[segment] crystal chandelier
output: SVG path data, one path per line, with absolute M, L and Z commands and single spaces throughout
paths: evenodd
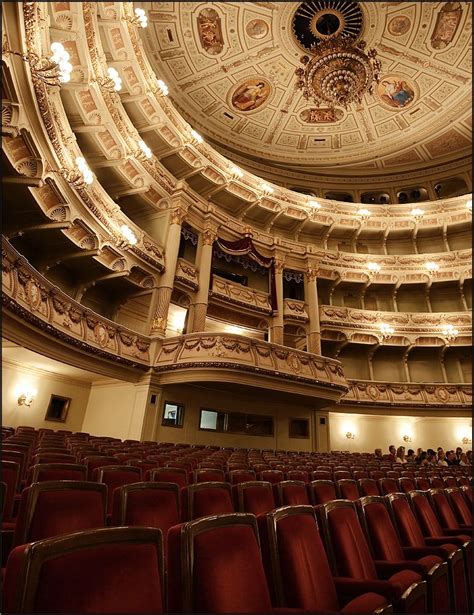
M 374 82 L 378 82 L 380 78 L 381 62 L 376 58 L 377 52 L 374 48 L 364 52 L 366 45 L 365 41 L 361 40 L 356 43 L 351 37 L 331 36 L 311 46 L 312 58 L 307 55 L 302 56 L 300 60 L 304 66 L 299 68 L 294 71 L 298 77 L 297 87 L 302 90 L 304 99 L 313 101 L 317 106 L 326 105 L 332 108 L 338 106 L 346 109 L 353 103 L 361 103 L 364 93 L 372 94 Z

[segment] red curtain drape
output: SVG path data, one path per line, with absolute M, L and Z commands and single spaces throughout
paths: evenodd
M 277 305 L 274 258 L 272 257 L 268 258 L 259 253 L 249 235 L 235 241 L 229 241 L 218 238 L 214 242 L 213 247 L 214 255 L 218 249 L 230 255 L 245 255 L 258 263 L 262 267 L 269 269 L 270 277 L 270 304 L 273 311 L 278 309 Z M 210 284 L 212 289 L 212 268 L 211 271 L 211 280 Z

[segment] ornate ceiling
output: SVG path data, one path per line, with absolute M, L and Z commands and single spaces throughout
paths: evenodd
M 316 5 L 359 5 L 362 15 L 361 38 L 377 50 L 382 64 L 382 78 L 372 95 L 365 95 L 361 105 L 346 111 L 317 109 L 303 98 L 301 91 L 296 89 L 295 69 L 299 67 L 304 50 L 294 34 L 293 19 L 300 2 L 139 2 L 134 5 L 146 8 L 149 21 L 141 36 L 156 75 L 167 83 L 172 101 L 188 122 L 221 152 L 245 166 L 284 174 L 286 168 L 294 178 L 298 174 L 385 175 L 423 168 L 433 168 L 455 161 L 465 164 L 471 153 L 471 8 L 469 3 L 421 2 L 379 2 L 343 3 L 335 1 L 312 3 Z M 329 18 L 320 28 L 335 26 Z

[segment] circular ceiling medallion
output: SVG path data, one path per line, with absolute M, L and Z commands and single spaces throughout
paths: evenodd
M 406 107 L 414 101 L 416 88 L 414 84 L 406 77 L 398 75 L 388 75 L 381 78 L 379 83 L 377 85 L 377 94 L 382 102 L 393 109 L 401 109 Z
M 269 29 L 268 24 L 264 21 L 260 19 L 255 19 L 246 24 L 246 32 L 248 36 L 254 39 L 260 39 L 265 37 L 268 33 Z
M 405 16 L 396 16 L 390 21 L 388 25 L 388 32 L 394 36 L 401 36 L 408 32 L 411 26 L 411 22 L 409 18 Z
M 247 113 L 258 110 L 266 103 L 271 93 L 271 88 L 270 84 L 266 79 L 259 77 L 253 77 L 245 80 L 237 85 L 232 91 L 230 95 L 230 101 L 232 106 L 235 110 Z
M 292 23 L 292 29 L 297 41 L 304 49 L 309 50 L 315 45 L 326 39 L 338 36 L 356 39 L 361 35 L 363 20 L 362 12 L 358 2 L 349 2 L 342 0 L 307 1 L 300 4 L 293 16 Z

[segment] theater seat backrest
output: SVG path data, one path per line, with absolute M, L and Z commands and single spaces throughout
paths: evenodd
M 338 575 L 361 579 L 377 579 L 375 567 L 361 526 L 353 503 L 345 500 L 339 500 L 334 502 L 330 502 L 321 507 L 321 517 L 324 523 L 323 530 L 332 559 Z
M 205 516 L 235 512 L 231 492 L 231 487 L 229 483 L 221 482 L 203 482 L 181 488 L 181 493 L 183 520 L 190 521 Z
M 431 506 L 427 496 L 426 492 L 415 491 L 409 493 L 414 510 L 423 534 L 426 536 L 434 537 L 443 535 L 443 531 L 434 511 Z
M 81 481 L 46 481 L 33 484 L 22 491 L 14 538 L 14 546 L 33 541 L 78 531 L 105 527 L 105 518 L 107 489 L 105 485 Z
M 391 494 L 384 497 L 386 497 L 392 512 L 393 518 L 397 527 L 402 545 L 408 547 L 425 547 L 425 541 L 419 525 L 414 513 L 405 495 L 397 494 Z
M 268 613 L 272 611 L 270 598 L 259 547 L 256 519 L 253 515 L 235 513 L 200 519 L 170 528 L 168 539 L 168 611 L 175 613 L 191 612 L 200 613 Z
M 397 561 L 401 561 L 405 559 L 399 540 L 383 498 L 380 496 L 368 496 L 360 499 L 357 504 L 361 522 L 365 530 L 368 541 L 372 548 L 373 555 L 376 560 Z
M 108 528 L 44 540 L 16 547 L 10 554 L 5 575 L 3 612 L 10 613 L 162 613 L 164 608 L 163 577 L 163 557 L 161 531 L 149 528 Z
M 250 513 L 256 515 L 268 512 L 275 508 L 275 503 L 271 483 L 263 481 L 250 481 L 252 482 L 240 483 L 232 488 L 237 491 L 237 500 L 239 511 Z
M 451 489 L 447 489 L 446 491 L 455 515 L 456 515 L 458 522 L 467 525 L 472 525 L 472 511 L 468 506 L 461 491 L 456 488 Z

